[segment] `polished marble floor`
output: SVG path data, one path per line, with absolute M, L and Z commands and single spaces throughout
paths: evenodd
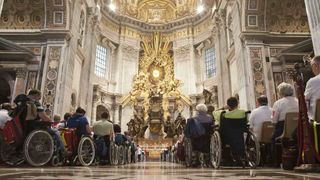
M 285 171 L 278 169 L 265 169 L 259 168 L 255 170 L 246 169 L 224 168 L 217 170 L 206 168 L 186 168 L 183 166 L 178 164 L 162 162 L 142 162 L 139 163 L 115 167 L 109 166 L 85 167 L 50 167 L 38 168 L 22 167 L 16 168 L 0 167 L 0 179 L 3 180 L 11 179 L 18 180 L 44 180 L 53 179 L 66 180 L 71 179 L 82 180 L 86 179 L 103 180 L 103 179 L 110 180 L 124 180 L 128 179 L 141 180 L 175 180 L 173 179 L 182 180 L 199 180 L 216 179 L 233 180 L 237 179 L 241 180 L 250 179 L 268 180 L 279 179 L 283 180 L 288 179 L 296 179 L 307 180 L 320 179 L 320 174 L 300 174 L 289 171 Z

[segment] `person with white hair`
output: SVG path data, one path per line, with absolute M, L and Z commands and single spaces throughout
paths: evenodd
M 315 77 L 312 78 L 308 80 L 304 94 L 307 102 L 308 112 L 309 119 L 314 120 L 315 120 L 316 104 L 317 100 L 320 99 L 320 60 L 320 56 L 316 56 L 311 60 L 311 64 L 312 70 L 315 76 Z
M 299 112 L 299 108 L 298 101 L 296 97 L 294 97 L 294 89 L 292 85 L 287 83 L 282 82 L 278 87 L 278 90 L 281 97 L 281 99 L 280 99 L 275 102 L 273 106 L 272 121 L 275 125 L 275 129 L 273 133 L 272 138 L 273 141 L 283 133 L 284 127 L 284 122 L 286 114 L 290 112 Z
M 195 152 L 200 152 L 206 154 L 204 155 L 209 155 L 210 149 L 210 138 L 213 132 L 213 128 L 212 127 L 214 122 L 212 117 L 211 116 L 207 114 L 207 106 L 204 104 L 198 104 L 196 107 L 197 114 L 193 117 L 189 118 L 187 121 L 185 132 L 185 136 L 189 137 L 190 138 L 192 143 L 192 147 Z M 195 129 L 199 129 L 199 128 L 204 130 L 204 133 L 198 136 L 194 136 L 190 135 L 190 131 L 192 131 Z M 193 162 L 194 166 L 198 164 L 200 162 Z M 209 158 L 204 158 L 207 159 Z

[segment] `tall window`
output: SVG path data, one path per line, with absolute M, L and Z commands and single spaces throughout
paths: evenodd
M 215 50 L 214 48 L 210 48 L 206 50 L 205 51 L 205 58 L 206 68 L 206 72 L 207 78 L 208 78 L 212 77 L 216 75 L 216 65 Z
M 95 74 L 100 77 L 105 77 L 106 73 L 107 54 L 107 49 L 99 45 L 98 45 L 96 49 L 96 55 L 95 70 Z

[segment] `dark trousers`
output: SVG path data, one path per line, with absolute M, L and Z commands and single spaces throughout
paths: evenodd
M 272 160 L 275 167 L 279 167 L 281 162 L 281 159 L 282 149 L 280 145 L 276 145 L 276 138 L 282 135 L 284 130 L 284 121 L 278 121 L 275 126 L 275 128 L 272 137 L 272 143 L 271 147 L 272 155 Z

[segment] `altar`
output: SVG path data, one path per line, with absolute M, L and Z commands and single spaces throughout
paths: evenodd
M 127 103 L 131 105 L 133 113 L 133 117 L 128 124 L 128 130 L 130 135 L 135 138 L 139 138 L 139 141 L 144 143 L 149 149 L 157 155 L 162 149 L 172 145 L 172 139 L 177 137 L 181 134 L 185 124 L 185 119 L 182 115 L 182 111 L 187 107 L 188 109 L 191 105 L 191 99 L 181 93 L 180 89 L 182 82 L 174 77 L 174 66 L 172 50 L 172 43 L 165 36 L 161 36 L 158 32 L 154 34 L 142 37 L 142 50 L 139 62 L 139 70 L 134 79 L 132 89 L 127 97 L 122 102 L 124 107 Z
M 140 146 L 145 152 L 148 152 L 146 156 L 147 156 L 148 159 L 154 159 L 152 160 L 158 159 L 160 158 L 161 152 L 165 149 L 170 147 L 174 145 L 174 139 L 172 138 L 170 138 L 158 140 L 157 141 L 144 138 L 136 138 L 135 140 L 136 144 Z

